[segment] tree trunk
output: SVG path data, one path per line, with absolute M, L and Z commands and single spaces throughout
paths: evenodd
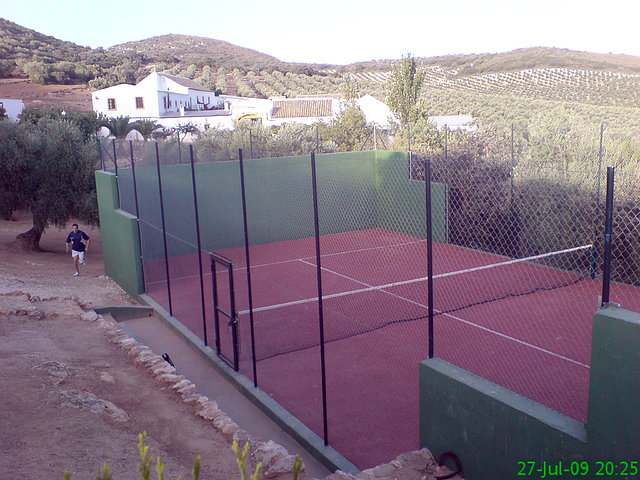
M 35 229 L 35 227 L 33 227 L 26 232 L 20 234 L 16 236 L 16 245 L 24 250 L 35 251 L 41 251 L 39 244 L 43 232 Z

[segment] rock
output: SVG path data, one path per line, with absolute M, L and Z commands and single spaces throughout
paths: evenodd
M 221 411 L 219 409 L 215 408 L 204 408 L 206 409 L 197 410 L 196 415 L 206 420 L 212 421 L 219 417 L 221 415 Z
M 100 380 L 106 382 L 106 383 L 115 384 L 115 379 L 113 376 L 106 372 L 101 372 L 100 376 Z
M 71 406 L 76 408 L 85 409 L 97 414 L 102 414 L 107 416 L 118 422 L 124 422 L 129 420 L 128 414 L 111 402 L 99 398 L 91 392 L 72 389 L 74 390 L 64 390 L 59 393 L 66 399 L 62 405 L 67 406 Z
M 426 470 L 427 466 L 433 463 L 433 458 L 430 451 L 426 449 L 422 449 L 422 450 L 405 453 L 398 456 L 391 464 L 400 468 L 409 468 L 418 471 L 422 471 Z
M 226 424 L 220 429 L 223 434 L 228 435 L 233 434 L 239 430 L 239 429 L 238 425 L 233 422 L 231 422 Z
M 293 472 L 293 469 L 296 459 L 295 455 L 287 455 L 276 462 L 269 468 L 265 470 L 264 476 L 267 478 L 273 478 Z M 304 470 L 304 465 L 302 465 L 302 470 Z
M 59 385 L 64 379 L 68 378 L 71 374 L 67 365 L 62 362 L 54 361 L 48 361 L 40 365 L 33 368 L 44 370 L 51 375 L 57 378 L 58 380 L 57 384 Z
M 265 470 L 267 470 L 281 459 L 286 457 L 290 454 L 284 447 L 271 440 L 270 440 L 260 445 L 253 453 L 257 461 L 262 463 Z
M 175 375 L 176 369 L 170 365 L 166 363 L 162 365 L 156 365 L 151 368 L 152 373 L 160 380 L 165 381 L 166 383 L 174 383 L 178 381 L 183 379 L 184 377 L 177 375 Z M 176 379 L 172 382 L 171 382 L 171 378 Z M 174 377 L 170 377 L 171 374 Z
M 396 471 L 396 469 L 393 465 L 389 464 L 382 464 L 373 468 L 370 474 L 375 478 L 392 477 Z
M 342 471 L 338 470 L 338 471 L 325 477 L 324 478 L 323 480 L 353 480 L 355 477 Z
M 87 321 L 94 321 L 98 319 L 98 315 L 95 311 L 91 310 L 91 311 L 86 312 L 81 315 L 81 319 Z
M 173 384 L 185 378 L 185 377 L 181 375 L 177 375 L 173 373 L 165 373 L 161 372 L 158 376 L 155 372 L 153 372 L 156 380 L 160 382 L 169 384 Z M 168 366 L 171 368 L 173 367 Z

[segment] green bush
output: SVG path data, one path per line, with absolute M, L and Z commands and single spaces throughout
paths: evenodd
M 145 445 L 145 440 L 148 433 L 144 432 L 138 435 L 138 449 L 140 456 L 140 461 L 138 465 L 141 480 L 150 480 L 152 477 L 152 470 L 156 470 L 157 480 L 165 480 L 165 465 L 160 457 L 154 457 L 150 452 L 150 447 Z M 247 459 L 250 447 L 247 441 L 241 450 L 237 441 L 234 441 L 231 448 L 235 453 L 240 475 L 240 480 L 247 480 L 247 470 L 248 463 Z M 109 465 L 106 461 L 96 477 L 96 480 L 113 480 L 113 473 Z M 196 456 L 191 473 L 193 480 L 199 480 L 200 476 L 201 460 L 201 456 Z M 302 462 L 296 454 L 296 460 L 293 469 L 294 480 L 298 480 L 302 467 Z M 263 465 L 259 462 L 254 472 L 248 478 L 250 480 L 258 480 L 260 477 L 260 471 Z M 71 480 L 71 474 L 67 470 L 64 474 L 64 480 Z M 182 480 L 183 476 L 179 476 L 177 480 Z

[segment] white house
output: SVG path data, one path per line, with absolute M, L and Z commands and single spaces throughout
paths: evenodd
M 223 99 L 196 82 L 186 78 L 153 72 L 136 85 L 123 84 L 99 90 L 92 93 L 92 100 L 93 110 L 97 113 L 101 113 L 109 117 L 128 116 L 134 121 L 140 119 L 152 119 L 166 127 L 173 127 L 179 124 L 191 123 L 202 129 L 215 122 L 215 117 L 228 117 L 232 114 L 228 106 Z
M 373 124 L 386 130 L 390 128 L 390 119 L 395 121 L 395 117 L 387 104 L 368 94 L 366 94 L 355 101 L 363 112 L 368 124 Z
M 334 118 L 340 112 L 340 105 L 336 98 L 331 96 L 312 96 L 308 97 L 284 98 L 275 98 L 271 99 L 271 108 L 266 124 L 270 126 L 280 126 L 286 123 L 299 123 L 310 125 L 322 121 L 329 121 Z
M 18 99 L 10 99 L 0 98 L 0 106 L 4 108 L 6 112 L 7 117 L 12 121 L 17 122 L 24 109 L 24 104 L 22 100 Z
M 223 95 L 218 96 L 201 85 L 187 78 L 153 72 L 136 85 L 123 84 L 99 90 L 92 93 L 93 110 L 108 117 L 128 116 L 133 121 L 140 119 L 154 120 L 166 128 L 176 127 L 181 124 L 191 123 L 202 131 L 213 127 L 233 130 L 236 121 L 249 120 L 258 121 L 266 126 L 280 126 L 286 123 L 300 123 L 309 125 L 322 121 L 328 122 L 335 118 L 346 106 L 345 100 L 337 95 L 308 96 L 304 97 L 260 99 Z M 392 116 L 388 106 L 370 95 L 365 95 L 355 102 L 361 108 L 368 122 L 387 129 Z
M 470 115 L 449 115 L 445 116 L 431 116 L 427 118 L 435 123 L 438 130 L 446 128 L 450 131 L 458 131 L 475 132 L 478 128 L 478 126 Z

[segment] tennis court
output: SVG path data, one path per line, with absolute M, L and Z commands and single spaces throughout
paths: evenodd
M 364 467 L 384 462 L 418 445 L 418 363 L 427 356 L 428 329 L 427 316 L 426 241 L 394 232 L 375 229 L 324 236 L 320 239 L 321 253 L 327 408 L 330 443 L 356 465 Z M 434 286 L 436 297 L 436 355 L 476 374 L 579 420 L 586 418 L 591 338 L 591 319 L 597 308 L 603 282 L 542 264 L 545 260 L 589 255 L 589 246 L 580 246 L 567 252 L 541 255 L 526 262 L 436 242 L 434 246 Z M 260 387 L 322 437 L 323 433 L 320 346 L 315 246 L 315 237 L 250 247 L 256 373 Z M 229 259 L 233 266 L 234 296 L 238 325 L 239 370 L 253 379 L 251 330 L 245 249 L 235 248 L 215 252 Z M 171 275 L 171 290 L 181 304 L 173 306 L 182 322 L 202 336 L 199 278 Z M 221 315 L 219 331 L 220 353 L 231 362 L 234 354 L 232 329 Z M 218 266 L 217 285 L 220 308 L 230 311 L 228 269 Z M 205 283 L 208 319 L 213 319 L 212 280 L 210 272 Z M 149 293 L 166 306 L 166 281 Z M 640 297 L 634 288 L 615 285 L 639 301 L 634 308 L 640 308 Z M 211 344 L 215 344 L 216 332 L 212 321 L 207 324 Z M 192 260 L 174 258 L 170 263 L 193 264 Z
M 559 186 L 523 177 L 521 190 L 505 176 L 470 188 L 442 169 L 443 182 L 425 182 L 425 171 L 402 152 L 361 152 L 315 156 L 203 163 L 179 164 L 155 148 L 155 166 L 142 153 L 138 167 L 131 152 L 131 168 L 120 168 L 118 180 L 120 207 L 137 218 L 146 292 L 215 351 L 230 366 L 237 369 L 354 464 L 363 469 L 392 460 L 399 454 L 419 448 L 418 363 L 428 357 L 431 340 L 436 356 L 578 420 L 586 419 L 592 320 L 601 303 L 602 223 L 589 196 L 570 206 Z M 611 297 L 631 310 L 640 310 L 640 293 L 632 269 L 624 281 L 611 284 Z M 429 267 L 433 289 L 433 332 L 429 331 Z M 564 208 L 544 208 L 561 199 Z

